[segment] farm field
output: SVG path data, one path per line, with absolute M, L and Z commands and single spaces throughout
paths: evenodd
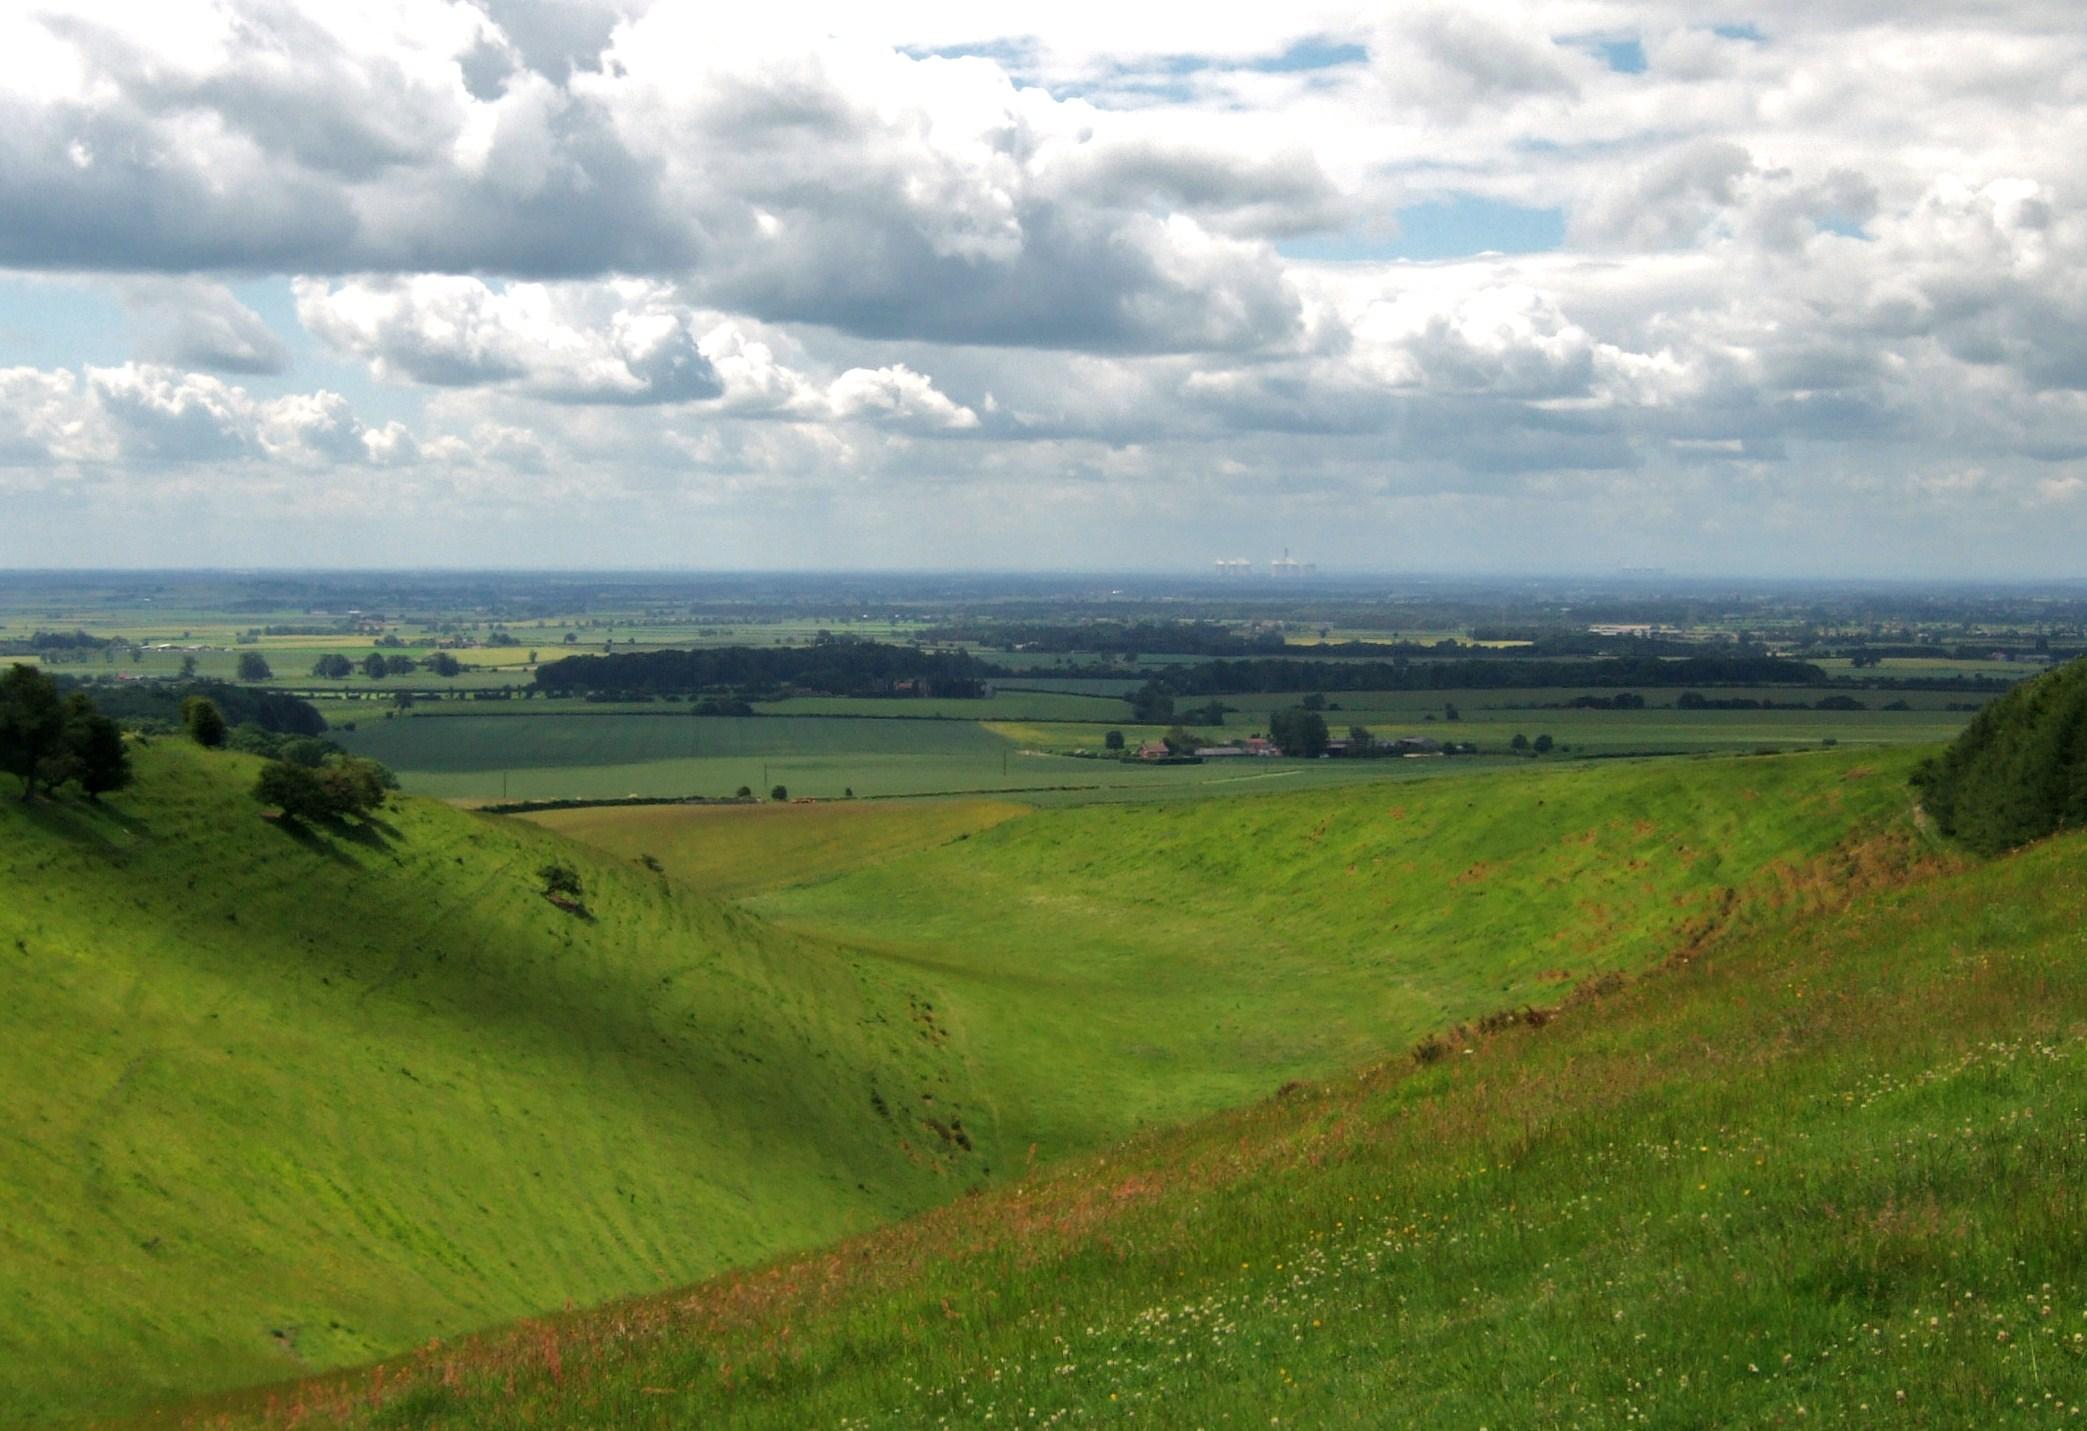
M 1487 1425 L 1966 1425 L 2067 1421 L 2087 1375 L 2087 1146 L 2086 962 L 2087 835 L 2071 835 L 1988 864 L 1925 853 L 1900 824 L 1682 961 L 1563 1008 L 1542 1028 L 1518 1024 L 1443 1042 L 1430 1060 L 1400 1054 L 1181 1128 L 1158 1131 L 817 1255 L 575 1318 L 541 1322 L 293 1393 L 297 1406 L 371 1427 L 414 1417 L 445 1426 L 1001 1424 L 1098 1419 L 1139 1425 L 1337 1425 Z M 281 1424 L 252 1399 L 224 1406 L 226 1425 Z
M 1938 711 L 1885 712 L 1489 710 L 1465 706 L 1458 722 L 1420 720 L 1412 710 L 1346 709 L 1325 713 L 1331 734 L 1342 737 L 1352 725 L 1362 725 L 1382 740 L 1416 735 L 1441 741 L 1476 742 L 1484 754 L 1505 755 L 1515 734 L 1550 734 L 1568 756 L 1599 756 L 1746 752 L 1764 747 L 1786 749 L 1833 743 L 1863 746 L 1927 744 L 1947 741 L 1969 722 L 1969 713 Z M 1098 749 L 1103 728 L 1083 723 L 993 722 L 987 728 L 1028 750 L 1061 751 Z M 1225 726 L 1193 726 L 1197 733 L 1218 742 L 1237 739 L 1262 728 L 1266 718 L 1244 713 L 1228 717 Z M 1169 726 L 1124 723 L 1116 726 L 1130 744 L 1161 737 Z
M 691 717 L 679 706 L 656 706 L 641 712 L 452 713 L 369 720 L 330 735 L 354 753 L 384 761 L 411 792 L 469 801 L 725 796 L 744 786 L 761 793 L 780 783 L 794 795 L 827 799 L 977 792 L 1106 792 L 1130 797 L 1192 789 L 1208 793 L 1268 789 L 1270 782 L 1306 785 L 1341 784 L 1422 774 L 1387 762 L 1280 762 L 1280 768 L 1212 764 L 1158 767 L 1061 755 L 1029 748 L 976 722 L 838 717 Z M 1084 742 L 1098 749 L 1103 726 L 1083 725 Z

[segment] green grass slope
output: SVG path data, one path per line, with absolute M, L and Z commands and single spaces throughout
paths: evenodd
M 709 806 L 584 807 L 533 812 L 521 818 L 629 861 L 651 856 L 682 881 L 717 897 L 734 897 L 828 879 L 875 862 L 949 842 L 1026 813 L 1026 808 L 1004 800 L 940 800 L 897 805 L 851 802 Z
M 1906 814 L 1908 755 L 1835 753 L 1765 759 L 1526 767 L 1494 774 L 1183 805 L 1103 806 L 1047 811 L 816 884 L 755 897 L 748 906 L 785 926 L 861 947 L 933 988 L 937 1016 L 982 1068 L 989 1105 L 974 1122 L 1048 1156 L 1257 1098 L 1284 1081 L 1354 1067 L 1437 1029 L 1505 1007 L 1554 1002 L 1568 988 L 1611 971 L 1642 968 L 1701 930 L 1788 895 L 1792 872 L 1851 836 Z
M 929 1142 L 875 1113 L 871 1099 L 964 1101 L 969 1076 L 960 1058 L 921 1034 L 906 979 L 714 904 L 627 862 L 593 857 L 530 826 L 405 800 L 370 835 L 297 835 L 258 819 L 251 761 L 164 740 L 138 753 L 139 784 L 98 811 L 78 801 L 0 810 L 0 1081 L 7 1107 L 0 1162 L 0 1420 L 10 1425 L 122 1410 L 158 1395 L 254 1382 L 367 1358 L 517 1315 L 663 1285 L 870 1226 L 975 1182 L 988 1153 Z M 593 917 L 567 915 L 538 896 L 533 870 L 557 852 L 578 858 Z
M 222 1418 L 234 1425 L 327 1410 L 366 1426 L 873 1426 L 1125 1423 L 1161 1426 L 1767 1426 L 2071 1424 L 2087 1387 L 2087 836 L 2067 836 L 1986 866 L 1918 868 L 1917 842 L 1905 835 L 1825 862 L 1811 898 L 1552 1020 L 1475 1037 L 1429 1064 L 1406 1058 L 1123 1147 L 814 1256 L 395 1365 L 341 1384 L 290 1389 Z

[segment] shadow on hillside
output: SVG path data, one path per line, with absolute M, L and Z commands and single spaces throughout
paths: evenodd
M 311 853 L 351 867 L 357 863 L 341 846 L 346 844 L 359 846 L 373 852 L 387 852 L 398 837 L 397 828 L 381 822 L 353 823 L 335 818 L 316 821 L 291 819 L 277 816 L 270 821 L 276 829 Z
M 29 821 L 45 833 L 77 843 L 95 845 L 110 853 L 121 854 L 127 845 L 150 835 L 152 827 L 143 819 L 109 801 L 92 802 L 76 795 L 40 796 L 24 805 L 15 794 L 9 796 L 26 814 Z

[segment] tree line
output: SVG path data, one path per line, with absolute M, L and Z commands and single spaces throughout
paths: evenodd
M 341 653 L 327 653 L 317 659 L 310 670 L 313 676 L 325 679 L 345 679 L 359 672 L 369 679 L 378 680 L 412 674 L 424 669 L 431 674 L 446 678 L 454 677 L 462 672 L 464 666 L 449 652 L 437 650 L 421 660 L 402 654 L 373 651 L 358 662 Z M 267 679 L 269 674 L 263 660 L 260 675 L 247 677 L 242 657 L 242 679 Z
M 788 688 L 835 696 L 928 696 L 971 699 L 983 695 L 986 679 L 997 672 L 968 653 L 938 651 L 848 639 L 831 639 L 805 647 L 725 647 L 655 650 L 569 656 L 540 665 L 533 678 L 538 688 L 553 695 L 624 692 L 655 695 L 706 692 L 764 692 Z
M 1829 683 L 1825 672 L 1809 663 L 1768 656 L 1695 656 L 1670 660 L 1638 657 L 1582 661 L 1552 661 L 1518 658 L 1378 662 L 1283 659 L 1219 660 L 1172 668 L 1129 697 L 1135 707 L 1145 693 L 1172 698 L 1223 694 L 1369 690 L 1416 691 L 1562 686 L 1602 688 L 1800 685 Z

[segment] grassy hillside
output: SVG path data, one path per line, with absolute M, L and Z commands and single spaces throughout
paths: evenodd
M 654 1287 L 867 1227 L 976 1181 L 988 1153 L 920 1141 L 873 1112 L 871 1099 L 968 1101 L 963 1060 L 917 1032 L 910 981 L 716 905 L 625 861 L 593 858 L 529 826 L 408 800 L 366 837 L 292 834 L 258 819 L 251 762 L 164 740 L 139 753 L 139 785 L 105 806 L 0 804 L 0 1083 L 9 1113 L 0 1151 L 0 1421 L 121 1410 L 155 1394 L 245 1383 L 353 1361 L 527 1312 Z M 537 896 L 533 870 L 560 849 L 578 857 L 592 918 L 574 918 Z
M 1115 805 L 1035 812 L 907 854 L 875 856 L 818 883 L 782 878 L 746 906 L 782 925 L 866 951 L 931 994 L 937 1029 L 963 1047 L 978 1069 L 984 1103 L 966 1122 L 1047 1157 L 1259 1097 L 1282 1082 L 1354 1066 L 1440 1027 L 1499 1008 L 1555 1001 L 1569 987 L 1612 970 L 1644 967 L 1706 924 L 1729 921 L 1782 891 L 1783 872 L 1906 810 L 1905 758 L 1837 754 L 1760 760 L 1524 767 L 1491 774 L 1171 805 Z M 701 881 L 776 830 L 811 828 L 822 816 L 735 809 L 600 810 L 564 829 L 620 851 L 641 842 L 674 872 Z
M 23 895 L 0 909 L 0 1078 L 15 1117 L 0 1153 L 0 1195 L 28 1212 L 0 1229 L 1 1404 L 45 1417 L 124 1409 L 156 1394 L 248 1383 L 367 1358 L 510 1317 L 662 1286 L 840 1236 L 1130 1133 L 1260 1098 L 1287 1080 L 1323 1077 L 1490 1010 L 1545 1002 L 1816 893 L 1818 857 L 1904 818 L 1903 770 L 1845 755 L 1510 771 L 1192 805 L 1041 810 L 989 825 L 980 808 L 618 810 L 644 827 L 597 830 L 663 862 L 655 875 L 622 846 L 580 860 L 592 917 L 575 918 L 537 896 L 533 870 L 571 844 L 531 824 L 404 800 L 377 832 L 301 837 L 258 819 L 248 761 L 162 741 L 141 754 L 139 786 L 99 813 L 77 803 L 0 810 L 0 878 Z M 719 879 L 769 887 L 745 906 L 715 904 L 689 882 Z M 778 859 L 834 876 L 808 886 L 755 876 Z
M 338 1407 L 351 1425 L 872 1426 L 1030 1424 L 1481 1426 L 2070 1424 L 2087 1379 L 2087 837 L 2069 836 L 1986 866 L 1917 870 L 1915 841 L 1883 839 L 1821 865 L 1813 899 L 1551 1020 L 1476 1037 L 1426 1064 L 1409 1057 L 1126 1146 L 817 1255 L 386 1367 L 380 1377 L 278 1394 L 274 1414 Z
M 709 807 L 586 807 L 536 812 L 524 819 L 631 861 L 650 855 L 681 880 L 715 896 L 728 897 L 819 881 L 872 863 L 970 835 L 1027 812 L 1025 807 L 1004 801 L 950 800 L 890 805 L 846 802 Z

